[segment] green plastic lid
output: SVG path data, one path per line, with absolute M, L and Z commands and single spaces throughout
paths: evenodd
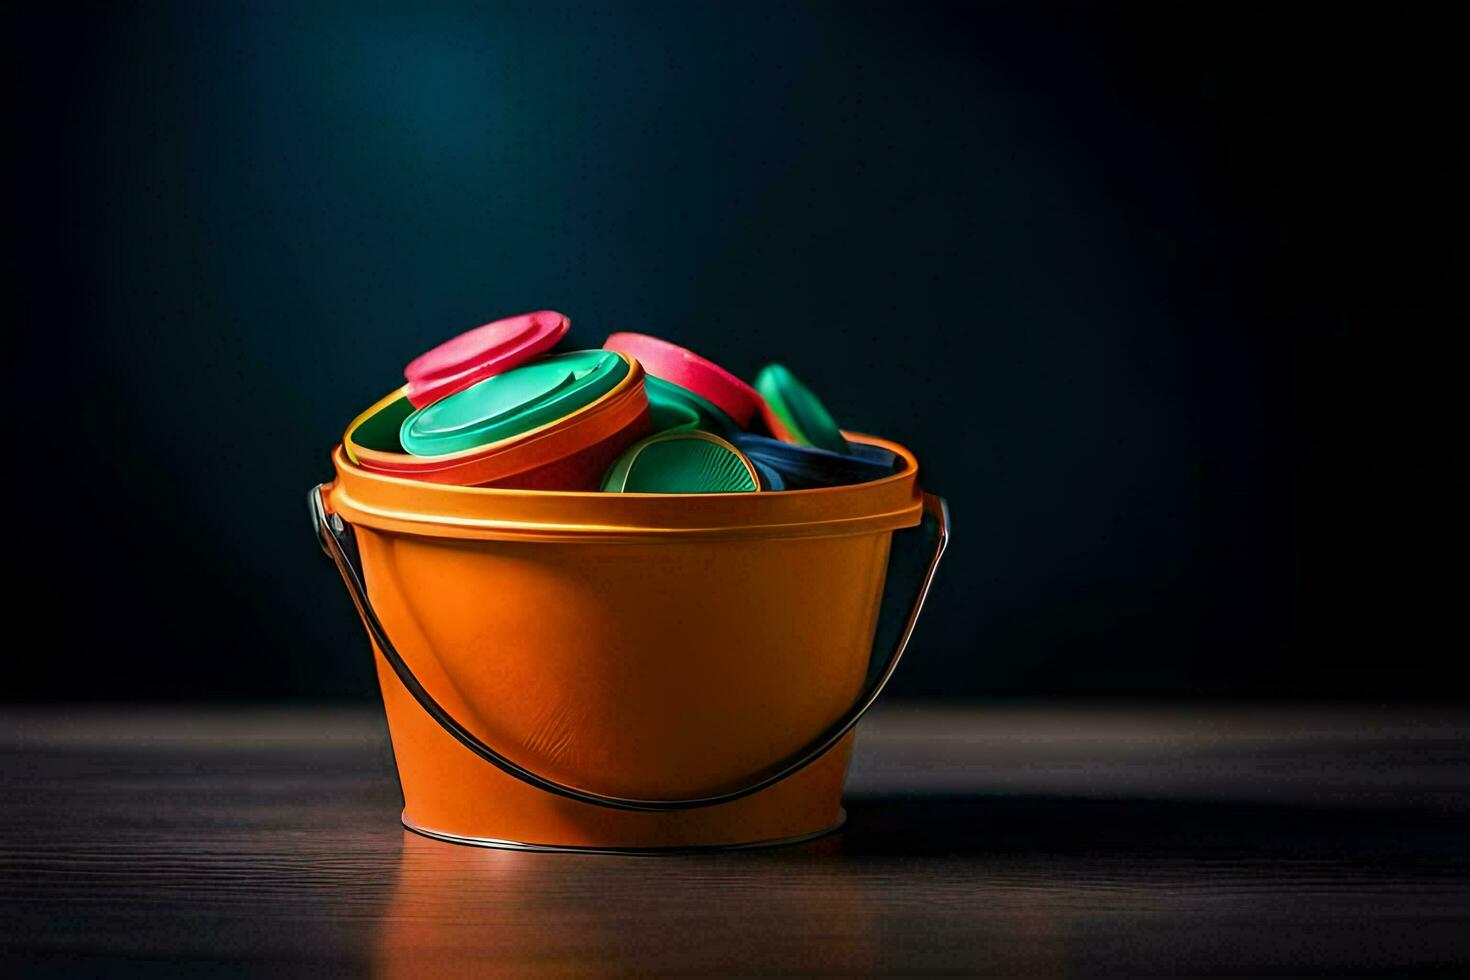
M 735 447 L 721 438 L 702 431 L 665 432 L 646 438 L 629 448 L 608 471 L 603 481 L 603 490 L 609 492 L 652 493 L 713 493 L 754 492 L 760 490 L 760 480 L 751 462 Z
M 756 378 L 754 386 L 781 423 L 799 443 L 837 453 L 849 453 L 849 446 L 833 418 L 817 397 L 786 368 L 777 362 L 764 367 Z
M 648 402 L 653 433 L 693 431 L 702 428 L 700 415 L 688 406 L 678 402 L 656 402 L 651 397 Z
M 724 435 L 741 431 L 729 415 L 701 396 L 683 387 L 648 374 L 644 380 L 655 428 L 659 431 L 698 429 Z
M 403 420 L 400 432 L 402 447 L 417 456 L 439 456 L 475 448 L 517 436 L 583 409 L 613 389 L 629 372 L 628 362 L 612 351 L 586 350 L 546 357 L 491 377 L 414 412 Z

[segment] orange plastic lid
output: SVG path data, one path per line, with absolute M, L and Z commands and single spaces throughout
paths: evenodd
M 605 442 L 620 433 L 641 434 L 649 425 L 649 407 L 644 385 L 645 374 L 638 363 L 622 355 L 628 363 L 628 373 L 613 389 L 594 402 L 566 416 L 516 436 L 463 451 L 437 456 L 414 456 L 404 452 L 398 440 L 398 428 L 413 411 L 405 387 L 389 394 L 358 416 L 347 429 L 342 443 L 348 459 L 369 471 L 437 483 L 480 487 L 553 463 Z

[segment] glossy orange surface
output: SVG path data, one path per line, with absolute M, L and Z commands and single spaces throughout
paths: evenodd
M 478 737 L 524 766 L 562 782 L 602 794 L 641 798 L 689 797 L 725 791 L 802 748 L 847 709 L 864 685 L 893 530 L 919 523 L 921 508 L 916 465 L 908 452 L 885 442 L 906 464 L 895 476 L 868 484 L 794 492 L 710 495 L 551 493 L 442 486 L 374 474 L 353 465 L 339 449 L 329 505 L 355 528 L 369 595 L 398 650 L 433 696 Z M 534 844 L 588 847 L 672 847 L 756 842 L 811 834 L 837 825 L 850 740 L 796 776 L 745 799 L 711 808 L 669 813 L 615 811 L 551 795 L 522 784 L 475 756 L 426 717 L 379 655 L 379 674 L 410 824 L 431 832 Z

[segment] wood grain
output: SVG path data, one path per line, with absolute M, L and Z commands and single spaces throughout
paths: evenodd
M 12 707 L 0 710 L 0 961 L 3 972 L 41 975 L 146 973 L 490 975 L 838 973 L 1148 974 L 1385 972 L 1454 974 L 1470 966 L 1470 712 L 1454 709 L 995 705 L 958 708 L 888 708 L 863 727 L 850 783 L 848 828 L 842 835 L 787 850 L 673 858 L 590 857 L 485 851 L 427 841 L 398 827 L 398 795 L 380 712 L 368 709 L 85 709 Z

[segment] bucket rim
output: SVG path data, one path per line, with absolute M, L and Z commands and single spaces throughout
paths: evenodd
M 822 537 L 891 531 L 919 524 L 923 507 L 916 456 L 901 444 L 863 433 L 843 431 L 847 439 L 889 450 L 903 464 L 891 475 L 865 483 L 752 493 L 667 494 L 515 489 L 436 483 L 370 470 L 353 463 L 339 444 L 331 455 L 337 475 L 327 494 L 328 507 L 349 522 L 377 530 L 436 537 L 481 540 L 583 540 Z

